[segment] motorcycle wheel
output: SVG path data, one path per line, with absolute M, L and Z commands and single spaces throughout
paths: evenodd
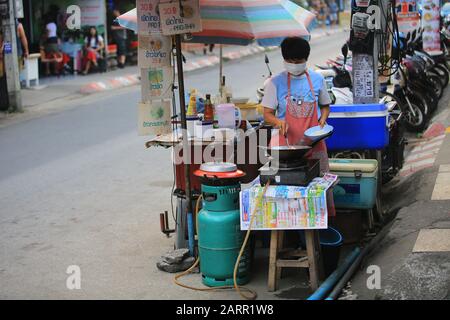
M 437 109 L 439 100 L 432 85 L 431 86 L 431 82 L 426 82 L 419 86 L 414 86 L 416 87 L 412 88 L 414 90 L 413 95 L 416 94 L 416 96 L 420 99 L 421 99 L 423 106 L 424 104 L 426 118 L 429 118 L 433 112 Z
M 441 81 L 439 76 L 435 75 L 431 75 L 426 78 L 428 78 L 428 82 L 432 85 L 434 91 L 438 99 L 439 99 L 442 97 L 443 93 L 443 85 Z M 436 106 L 437 108 L 437 105 Z
M 440 78 L 443 82 L 443 87 L 445 88 L 448 84 L 450 79 L 450 75 L 449 71 L 444 65 L 440 64 L 436 64 L 433 69 L 434 70 L 438 73 Z
M 421 132 L 426 127 L 427 119 L 422 101 L 418 94 L 409 94 L 408 97 L 409 103 L 406 101 L 401 105 L 402 109 L 405 127 L 408 131 L 413 132 Z M 414 110 L 415 115 L 412 113 L 410 107 Z
M 416 81 L 410 81 L 407 90 L 408 97 L 414 95 L 422 102 L 420 103 L 424 108 L 424 114 L 427 119 L 436 108 L 438 103 L 438 99 L 434 91 L 429 83 L 420 83 Z

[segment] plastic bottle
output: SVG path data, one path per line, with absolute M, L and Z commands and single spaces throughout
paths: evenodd
M 188 109 L 186 115 L 189 116 L 193 116 L 197 115 L 196 104 L 196 96 L 194 92 L 192 92 L 190 96 L 190 100 L 188 105 Z

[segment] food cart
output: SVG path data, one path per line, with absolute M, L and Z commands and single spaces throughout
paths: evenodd
M 217 128 L 222 135 L 213 134 L 214 138 L 209 139 L 190 133 L 186 115 L 199 116 L 187 107 L 184 92 L 183 65 L 181 50 L 182 33 L 191 33 L 183 38 L 191 42 L 245 45 L 255 40 L 261 45 L 266 46 L 278 45 L 286 36 L 296 36 L 309 37 L 309 33 L 302 21 L 312 21 L 315 16 L 287 1 L 269 1 L 272 6 L 277 5 L 287 13 L 285 26 L 280 26 L 278 32 L 272 32 L 270 39 L 261 28 L 262 24 L 258 22 L 258 28 L 252 25 L 252 18 L 247 21 L 248 27 L 242 33 L 232 33 L 232 20 L 223 25 L 223 20 L 217 19 L 217 13 L 208 18 L 208 11 L 215 1 L 208 1 L 209 7 L 200 12 L 203 22 L 209 19 L 206 30 L 198 31 L 198 21 L 187 25 L 193 31 L 171 33 L 172 41 L 163 38 L 160 32 L 151 29 L 157 29 L 160 17 L 151 0 L 138 1 L 137 15 L 142 20 L 137 22 L 136 11 L 125 14 L 121 24 L 126 27 L 133 28 L 133 17 L 135 29 L 140 32 L 137 24 L 146 28 L 140 38 L 140 46 L 145 46 L 145 51 L 140 53 L 140 62 L 146 59 L 146 64 L 140 68 L 162 68 L 171 69 L 173 76 L 176 66 L 178 79 L 177 86 L 179 94 L 180 112 L 179 121 L 170 121 L 178 118 L 173 105 L 173 116 L 168 118 L 163 105 L 165 99 L 172 98 L 175 85 L 169 86 L 171 90 L 161 90 L 154 96 L 146 96 L 147 109 L 153 118 L 164 119 L 154 123 L 166 125 L 163 131 L 146 143 L 147 148 L 153 146 L 179 148 L 176 153 L 183 161 L 175 163 L 175 188 L 172 193 L 177 197 L 176 239 L 175 248 L 188 248 L 194 256 L 194 221 L 193 214 L 194 202 L 204 196 L 202 189 L 205 185 L 199 179 L 198 171 L 209 172 L 201 169 L 204 162 L 212 160 L 204 158 L 205 153 L 215 160 L 226 162 L 218 167 L 231 167 L 236 164 L 234 171 L 245 172 L 245 178 L 241 175 L 241 183 L 252 182 L 259 174 L 259 170 L 267 161 L 265 154 L 258 149 L 252 151 L 252 146 L 266 146 L 270 138 L 270 130 L 261 123 L 246 123 L 242 126 L 243 132 L 233 127 L 228 129 L 224 136 L 222 128 Z M 307 209 L 314 204 L 301 206 L 300 212 L 307 217 L 303 225 L 286 226 L 290 229 L 308 229 L 305 233 L 307 251 L 290 252 L 294 258 L 290 260 L 282 259 L 284 225 L 267 226 L 264 228 L 271 231 L 271 239 L 269 277 L 269 290 L 276 290 L 276 281 L 280 276 L 282 267 L 309 267 L 312 289 L 317 288 L 323 276 L 321 271 L 320 250 L 317 229 L 327 228 L 327 222 L 316 223 L 314 211 Z M 332 185 L 323 186 L 327 179 L 322 177 L 311 185 L 313 179 L 317 177 L 317 173 L 309 175 L 306 184 L 290 189 L 282 185 L 273 187 L 271 191 L 293 192 L 294 204 L 303 199 L 310 201 L 322 201 L 320 208 L 321 217 L 327 217 L 325 194 Z M 158 9 L 168 9 L 172 13 L 181 13 L 181 5 L 198 5 L 198 1 L 185 0 L 166 4 Z M 302 169 L 296 174 L 307 174 L 302 170 L 314 170 L 303 161 L 285 169 L 298 169 L 299 165 Z M 234 268 L 234 285 L 239 291 L 236 279 L 236 271 L 249 234 L 249 230 Z M 254 201 L 266 204 L 273 201 L 274 195 L 268 202 L 262 198 L 270 184 L 266 182 L 262 197 L 253 198 Z M 174 47 L 176 63 L 170 63 L 170 56 L 159 54 L 163 52 L 172 52 Z M 239 215 L 233 226 L 234 233 L 246 229 L 239 226 L 240 220 Z M 163 219 L 161 225 L 165 233 L 169 232 L 168 221 Z M 222 4 L 222 15 L 230 17 L 226 5 Z M 157 81 L 158 77 L 148 77 L 146 72 L 143 80 Z M 219 90 L 221 97 L 226 99 L 226 91 L 221 86 Z M 234 190 L 232 202 L 239 209 Z M 260 10 L 266 20 L 271 17 Z M 212 173 L 209 178 L 217 179 L 216 173 Z M 245 16 L 246 11 L 243 6 L 240 13 Z M 191 19 L 196 14 L 189 10 Z M 257 211 L 247 216 L 256 217 Z M 222 176 L 226 172 L 218 172 L 217 176 Z M 204 152 L 211 149 L 215 150 L 208 154 Z M 156 50 L 159 58 L 154 60 Z M 161 87 L 167 87 L 167 83 L 162 83 Z M 181 134 L 178 129 L 177 125 L 181 125 Z M 147 129 L 146 134 L 155 132 Z M 316 197 L 310 193 L 318 192 Z M 170 128 L 170 122 L 176 126 Z M 256 154 L 256 159 L 249 159 Z M 218 28 L 224 32 L 216 32 Z M 238 157 L 243 154 L 243 160 Z M 201 155 L 196 160 L 195 155 Z

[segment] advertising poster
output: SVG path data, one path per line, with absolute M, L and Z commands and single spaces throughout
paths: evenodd
M 161 27 L 159 14 L 157 10 L 157 7 L 160 1 L 158 0 L 136 0 L 137 12 L 138 34 L 148 35 L 152 33 L 161 33 Z
M 97 0 L 78 0 L 77 3 L 81 10 L 81 26 L 100 26 L 106 24 L 106 11 L 105 2 Z
M 138 66 L 141 68 L 150 68 L 170 66 L 171 65 L 170 56 L 172 47 L 171 38 L 160 34 L 154 34 L 150 35 L 138 35 L 138 40 L 139 44 L 138 51 Z
M 180 1 L 165 3 L 160 3 L 159 8 L 161 19 L 161 26 L 163 34 L 168 35 L 191 33 L 203 31 L 201 22 L 199 0 L 182 0 L 180 6 Z
M 420 27 L 420 16 L 418 12 L 417 4 L 417 0 L 396 0 L 396 6 L 397 20 L 399 31 L 406 33 Z
M 261 197 L 264 187 L 259 185 L 255 185 L 247 189 L 243 189 L 240 193 L 240 200 L 241 230 L 248 230 L 253 214 L 255 214 L 251 228 L 254 230 L 287 230 L 316 229 L 327 229 L 328 225 L 328 214 L 327 193 L 330 189 L 337 181 L 338 177 L 332 174 L 325 174 L 324 177 L 314 179 L 307 187 L 287 186 L 269 186 L 265 194 Z
M 422 26 L 424 30 L 423 35 L 423 49 L 427 52 L 437 52 L 441 51 L 440 42 L 440 13 L 439 0 L 423 0 L 422 15 Z
M 148 135 L 157 135 L 166 134 L 172 132 L 171 119 L 171 100 L 155 100 L 151 102 L 139 103 L 138 106 L 138 131 L 139 135 L 143 136 Z
M 172 86 L 174 78 L 174 73 L 172 67 L 162 67 L 158 68 L 147 68 L 141 69 L 141 96 L 143 103 L 152 100 L 159 99 L 172 98 Z

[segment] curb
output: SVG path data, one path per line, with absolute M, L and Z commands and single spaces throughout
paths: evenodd
M 82 87 L 79 91 L 83 94 L 91 94 L 131 86 L 140 83 L 140 74 L 131 74 L 102 81 L 92 82 Z M 278 46 L 265 47 L 257 46 L 247 47 L 244 49 L 230 52 L 223 54 L 223 61 L 230 61 L 235 60 L 265 52 L 269 52 L 278 49 Z M 216 56 L 211 56 L 195 61 L 188 61 L 184 66 L 184 71 L 189 72 L 198 70 L 220 64 L 220 58 Z M 341 29 L 329 30 L 315 35 L 311 35 L 311 40 L 319 39 L 323 37 L 332 35 L 347 30 L 344 28 L 339 28 Z

